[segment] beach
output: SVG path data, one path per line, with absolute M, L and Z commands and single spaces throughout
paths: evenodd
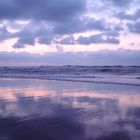
M 140 140 L 140 0 L 0 0 L 0 140 Z
M 67 140 L 134 140 L 139 140 L 140 138 L 140 86 L 121 84 L 110 84 L 98 83 L 82 82 L 66 81 L 50 80 L 26 78 L 0 78 L 0 140 Z

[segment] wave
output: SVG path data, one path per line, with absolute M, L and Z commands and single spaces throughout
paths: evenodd
M 130 66 L 132 67 L 124 66 L 42 66 L 40 67 L 0 67 L 0 77 L 15 78 L 26 78 L 35 79 L 54 80 L 65 81 L 84 82 L 96 83 L 109 84 L 114 84 L 138 86 L 140 86 L 140 67 L 138 66 Z
M 101 78 L 100 76 L 100 79 L 94 78 L 96 79 L 90 78 L 84 78 L 84 79 L 81 77 L 67 77 L 55 76 L 57 77 L 51 76 L 47 76 L 43 77 L 39 76 L 33 76 L 29 75 L 31 76 L 15 75 L 0 75 L 1 78 L 21 78 L 30 79 L 34 79 L 49 80 L 64 81 L 79 82 L 83 82 L 94 83 L 109 84 L 125 85 L 136 86 L 140 86 L 139 81 L 137 82 L 136 80 L 135 82 L 131 80 L 129 82 L 124 80 L 125 79 L 119 79 L 119 81 L 116 79 L 115 81 L 104 79 L 106 78 Z M 101 79 L 103 80 L 100 80 Z M 121 82 L 122 81 L 124 82 Z

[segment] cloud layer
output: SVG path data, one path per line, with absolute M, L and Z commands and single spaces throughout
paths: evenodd
M 68 1 L 62 0 L 23 0 L 1 0 L 0 3 L 0 19 L 12 19 L 10 20 L 17 19 L 28 19 L 45 20 L 54 21 L 58 22 L 66 20 L 68 20 L 72 17 L 79 13 L 81 13 L 84 9 L 85 5 L 85 1 L 83 0 L 66 0 Z
M 83 64 L 93 65 L 100 64 L 104 64 L 104 60 L 106 63 L 106 65 L 113 64 L 114 61 L 116 65 L 122 65 L 128 62 L 133 65 L 138 65 L 139 63 L 137 60 L 139 52 L 135 51 L 137 49 L 140 44 L 138 39 L 140 32 L 140 0 L 72 0 L 0 0 L 0 52 L 1 64 L 3 65 L 5 61 L 8 61 L 10 65 L 12 60 L 16 63 L 21 64 L 24 59 L 27 64 L 35 64 L 34 60 L 40 64 L 44 64 L 55 65 L 59 63 L 66 64 L 82 64 L 80 60 L 83 60 Z M 37 55 L 30 54 L 33 53 L 30 47 L 35 47 L 42 44 L 47 47 L 54 48 L 59 52 L 51 54 L 43 55 L 39 55 L 39 51 Z M 85 52 L 85 56 L 83 53 L 71 53 L 77 50 L 80 52 L 80 47 L 86 47 L 90 50 L 94 50 L 94 46 L 97 48 L 98 46 L 102 46 L 102 49 L 112 50 L 112 47 L 116 47 L 116 51 L 109 51 L 101 53 L 100 51 L 96 53 L 92 52 Z M 6 48 L 6 44 L 3 43 L 7 41 L 10 45 L 10 39 L 14 39 L 16 40 L 11 46 Z M 118 51 L 117 48 L 130 49 L 134 51 Z M 71 45 L 74 49 L 69 53 L 65 53 Z M 89 49 L 91 46 L 93 49 Z M 96 59 L 96 62 L 92 61 Z M 3 52 L 5 49 L 5 53 Z
M 105 51 L 94 52 L 88 53 L 90 52 L 78 53 L 53 53 L 41 55 L 37 54 L 24 53 L 20 53 L 10 52 L 12 53 L 5 52 L 1 52 L 0 55 L 0 65 L 3 66 L 7 65 L 12 66 L 17 66 L 15 65 L 21 66 L 25 66 L 30 65 L 34 66 L 47 65 L 85 65 L 89 66 L 98 65 L 127 65 L 140 65 L 140 51 L 119 50 L 116 51 L 103 50 Z M 7 62 L 6 64 L 4 63 Z
M 136 5 L 140 4 L 138 0 L 102 0 L 104 1 L 98 0 L 93 1 L 91 0 L 56 0 L 0 0 L 0 41 L 7 40 L 13 38 L 17 38 L 17 42 L 13 46 L 13 48 L 22 48 L 26 46 L 26 45 L 30 45 L 34 46 L 36 41 L 41 44 L 59 44 L 63 45 L 74 44 L 84 45 L 93 44 L 111 44 L 118 45 L 120 42 L 120 37 L 121 33 L 127 29 L 128 33 L 138 34 L 140 33 L 139 29 L 140 17 L 140 9 Z M 82 33 L 86 33 L 88 32 L 92 32 L 87 38 L 81 34 L 76 39 L 73 35 Z M 9 28 L 16 31 L 15 32 L 11 32 L 8 30 Z M 23 25 L 24 21 L 27 21 L 27 23 Z M 134 11 L 128 13 L 129 10 Z M 132 9 L 132 6 L 136 7 Z M 19 20 L 23 22 L 19 23 Z M 115 12 L 117 8 L 117 13 Z M 106 8 L 108 5 L 108 9 Z M 98 12 L 96 11 L 98 8 Z M 73 38 L 70 37 L 73 36 Z

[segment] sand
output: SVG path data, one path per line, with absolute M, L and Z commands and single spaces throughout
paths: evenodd
M 0 78 L 0 140 L 131 140 L 139 140 L 140 138 L 140 86 L 135 86 L 111 84 L 106 84 L 63 81 L 58 81 L 30 79 L 26 79 L 18 78 L 20 79 L 8 78 Z

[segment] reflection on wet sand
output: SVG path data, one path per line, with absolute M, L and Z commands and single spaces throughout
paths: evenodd
M 1 79 L 0 82 L 0 140 L 67 140 L 134 140 L 140 140 L 140 97 L 139 90 L 140 92 L 140 87 L 126 86 L 116 85 L 107 85 L 83 83 L 46 81 L 40 80 Z

